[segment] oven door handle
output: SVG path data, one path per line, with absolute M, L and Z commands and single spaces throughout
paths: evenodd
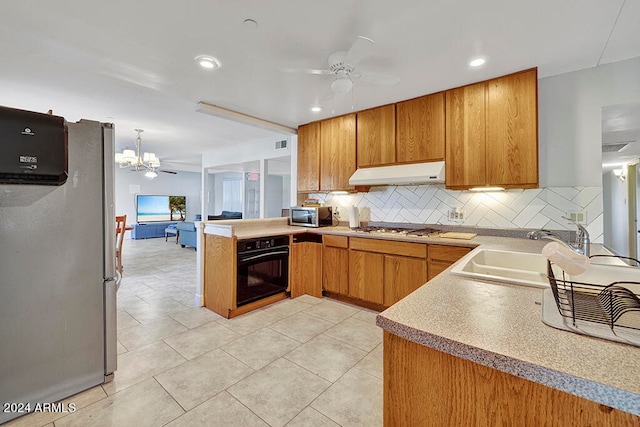
M 289 251 L 287 250 L 285 251 L 281 251 L 269 252 L 257 255 L 246 257 L 239 257 L 239 261 L 242 262 L 250 261 L 259 259 L 269 257 L 276 255 L 288 255 Z

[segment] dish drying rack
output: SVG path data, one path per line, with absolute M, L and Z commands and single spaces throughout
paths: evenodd
M 548 260 L 548 277 L 552 292 L 560 315 L 566 319 L 570 319 L 574 328 L 579 326 L 577 321 L 583 321 L 606 325 L 610 328 L 611 332 L 616 335 L 616 328 L 622 328 L 640 331 L 640 322 L 630 322 L 623 318 L 626 313 L 635 312 L 640 316 L 640 296 L 628 289 L 629 284 L 636 288 L 640 288 L 640 282 L 632 281 L 614 281 L 606 285 L 580 282 L 575 280 L 567 280 L 564 270 L 562 270 L 562 278 L 558 278 L 554 272 L 553 263 Z M 633 261 L 640 266 L 640 261 L 630 258 L 614 256 L 608 256 Z

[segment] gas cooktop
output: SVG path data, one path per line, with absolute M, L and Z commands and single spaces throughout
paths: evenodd
M 371 233 L 390 234 L 411 236 L 426 237 L 430 237 L 435 236 L 441 233 L 441 231 L 437 229 L 427 227 L 418 229 L 398 227 L 391 227 L 369 226 L 364 227 L 360 227 L 352 228 L 353 231 L 361 233 Z

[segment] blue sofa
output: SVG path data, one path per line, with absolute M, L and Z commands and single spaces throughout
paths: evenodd
M 194 222 L 181 222 L 176 225 L 178 232 L 178 242 L 183 248 L 186 246 L 193 247 L 195 250 L 197 246 L 197 234 Z
M 197 249 L 197 232 L 194 222 L 180 222 L 177 224 L 178 236 L 178 242 L 183 248 L 187 246 Z M 240 212 L 222 211 L 220 215 L 209 215 L 208 220 L 242 219 L 242 213 Z M 196 221 L 200 221 L 202 216 L 198 214 L 195 218 Z

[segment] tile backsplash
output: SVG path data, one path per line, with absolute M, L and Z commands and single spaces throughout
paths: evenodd
M 448 190 L 442 184 L 436 185 L 372 187 L 369 192 L 343 195 L 335 194 L 312 194 L 308 196 L 317 198 L 327 205 L 337 207 L 341 221 L 349 221 L 348 208 L 355 205 L 360 209 L 362 221 L 457 225 L 492 228 L 520 228 L 560 230 L 575 230 L 574 226 L 561 217 L 570 213 L 583 213 L 585 225 L 590 234 L 592 242 L 603 243 L 603 196 L 601 187 L 549 187 L 545 188 L 481 193 L 477 192 Z M 454 209 L 463 213 L 463 219 L 449 220 L 449 212 Z

